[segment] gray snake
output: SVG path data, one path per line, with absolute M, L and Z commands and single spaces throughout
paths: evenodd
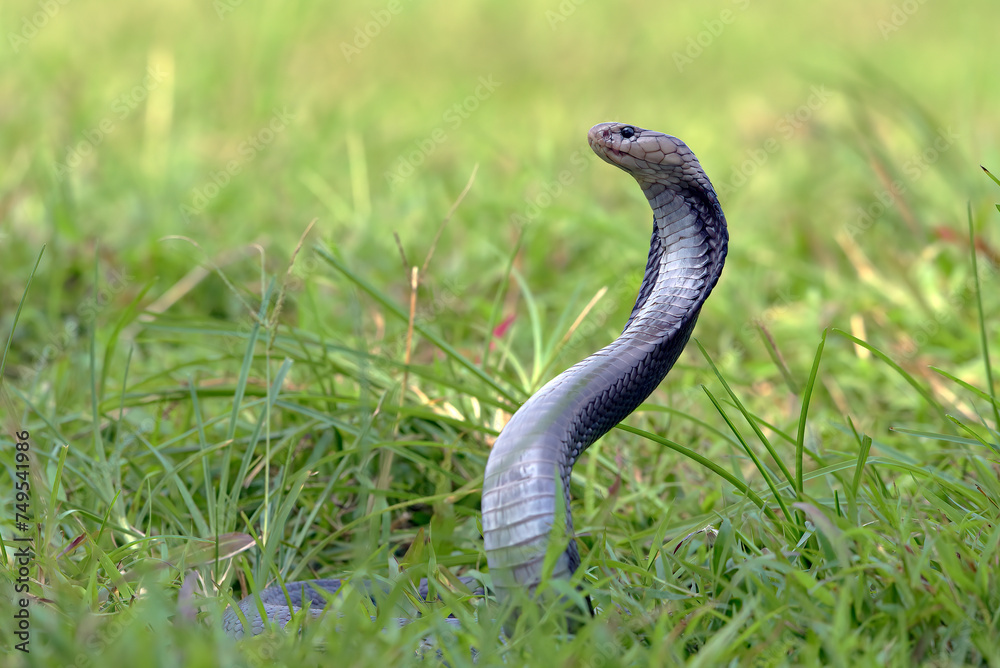
M 649 254 L 639 293 L 622 335 L 608 345 L 557 376 L 527 400 L 506 424 L 495 442 L 486 465 L 481 506 L 484 543 L 493 589 L 498 602 L 510 601 L 518 592 L 533 593 L 542 580 L 543 566 L 552 534 L 563 529 L 556 524 L 560 490 L 568 545 L 556 560 L 550 577 L 568 579 L 581 564 L 569 512 L 571 468 L 583 451 L 638 407 L 652 393 L 673 366 L 690 337 L 703 304 L 719 279 L 727 252 L 728 230 L 716 193 L 692 151 L 676 137 L 620 123 L 600 123 L 588 132 L 589 145 L 599 157 L 635 177 L 655 214 Z M 321 592 L 336 593 L 340 580 L 312 580 L 286 584 L 293 608 L 289 608 L 284 590 L 276 585 L 243 599 L 238 606 L 256 634 L 264 630 L 261 607 L 270 620 L 283 626 L 304 601 L 316 615 L 327 603 Z M 243 623 L 231 607 L 224 615 L 224 628 L 231 637 L 244 636 Z

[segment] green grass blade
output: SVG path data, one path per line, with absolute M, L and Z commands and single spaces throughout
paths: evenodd
M 915 430 L 897 427 L 890 427 L 891 431 L 905 434 L 915 436 L 919 438 L 947 442 L 967 446 L 974 446 L 978 447 L 982 442 L 978 439 L 971 439 L 949 434 L 938 433 Z
M 993 174 L 986 168 L 982 165 L 981 168 L 986 174 L 992 180 L 1000 187 L 1000 179 Z
M 866 434 L 863 437 L 851 486 L 851 492 L 852 498 L 857 498 L 858 489 L 859 489 L 866 463 L 868 459 L 872 443 L 872 438 Z
M 967 216 L 969 235 L 970 252 L 974 283 L 978 317 L 979 331 L 986 376 L 986 391 L 993 400 L 992 406 L 994 414 L 994 427 L 1000 431 L 1000 407 L 995 400 L 996 399 L 988 340 L 984 315 L 981 286 L 978 267 L 977 251 L 975 241 L 975 234 L 972 217 L 971 201 L 967 206 Z
M 889 366 L 895 371 L 912 387 L 917 391 L 920 396 L 938 412 L 942 418 L 945 418 L 945 412 L 943 408 L 930 392 L 930 391 L 918 382 L 898 364 L 892 360 L 884 353 L 873 345 L 854 336 L 840 329 L 834 328 L 832 332 L 841 336 L 857 345 L 866 349 L 879 359 Z
M 1000 448 L 998 448 L 996 444 L 993 444 L 985 440 L 969 427 L 956 417 L 948 415 L 948 419 L 960 429 L 971 436 L 976 442 L 990 449 L 996 454 L 1000 454 Z
M 13 320 L 0 364 L 0 392 L 3 392 L 4 372 L 6 366 L 8 354 L 13 340 L 17 325 L 19 319 L 33 279 L 37 270 L 45 250 L 46 246 L 43 244 L 33 267 L 29 273 L 27 280 L 16 310 L 13 317 Z
M 797 395 L 800 393 L 799 389 L 772 336 L 763 322 L 757 322 L 756 327 L 764 344 L 764 347 L 775 366 L 781 374 L 790 392 Z
M 249 337 L 244 350 L 244 354 L 234 394 L 229 426 L 227 434 L 227 438 L 231 439 L 235 437 L 239 414 L 242 408 L 242 400 L 245 395 L 250 373 L 255 357 L 256 344 L 262 327 L 262 323 L 266 322 L 266 317 L 274 284 L 273 281 L 262 297 L 260 306 L 252 325 Z
M 619 429 L 632 433 L 664 446 L 693 461 L 716 474 L 738 490 L 740 494 L 749 499 L 773 520 L 777 521 L 779 517 L 765 503 L 762 498 L 747 485 L 724 468 L 700 454 L 688 448 L 653 433 L 627 425 L 619 424 Z
M 765 467 L 756 454 L 743 437 L 718 400 L 707 387 L 701 386 L 719 413 L 740 442 L 744 450 L 751 459 L 760 474 L 771 491 L 774 498 L 781 508 L 786 518 L 791 518 L 785 501 L 779 493 L 775 482 Z
M 528 312 L 532 338 L 533 352 L 533 360 L 532 371 L 529 378 L 528 391 L 540 384 L 540 376 L 543 370 L 547 366 L 545 338 L 542 329 L 542 324 L 538 306 L 530 287 L 519 272 L 515 269 L 513 273 L 515 279 L 518 284 Z
M 990 403 L 995 407 L 1000 406 L 1000 400 L 988 393 L 959 378 L 953 374 L 934 366 L 929 366 L 929 368 L 959 385 L 970 392 Z
M 139 305 L 147 293 L 155 284 L 155 280 L 150 280 L 140 291 L 124 310 L 117 320 L 105 346 L 100 380 L 99 385 L 100 396 L 104 396 L 108 374 L 121 332 L 130 323 L 139 315 Z
M 770 442 L 759 427 L 756 420 L 745 407 L 723 376 L 701 343 L 696 338 L 695 342 L 715 374 L 733 401 L 771 457 L 780 469 L 786 480 L 793 480 L 792 475 Z M 746 443 L 737 435 L 743 445 L 747 447 Z
M 797 493 L 801 499 L 804 491 L 803 482 L 803 476 L 805 432 L 810 402 L 817 376 L 827 336 L 827 330 L 824 330 L 814 358 L 809 377 L 803 391 L 796 442 L 796 472 L 795 476 Z

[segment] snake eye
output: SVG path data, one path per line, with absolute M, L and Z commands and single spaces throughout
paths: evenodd
M 635 135 L 635 131 L 634 127 L 630 126 L 625 126 L 620 129 L 621 136 L 625 139 L 631 138 Z

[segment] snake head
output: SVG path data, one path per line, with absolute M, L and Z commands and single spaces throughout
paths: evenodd
M 704 186 L 708 181 L 696 157 L 683 141 L 673 136 L 627 124 L 615 122 L 605 122 L 593 126 L 588 133 L 588 140 L 591 147 L 601 159 L 629 173 L 643 185 L 655 182 L 690 186 L 695 183 Z
M 715 191 L 695 155 L 682 140 L 670 135 L 618 122 L 598 123 L 589 130 L 588 139 L 591 148 L 601 159 L 627 172 L 637 180 L 652 203 L 661 191 L 671 191 L 703 206 L 721 217 L 721 211 Z

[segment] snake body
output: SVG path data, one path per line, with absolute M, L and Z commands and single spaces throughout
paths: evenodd
M 544 561 L 552 535 L 562 521 L 569 544 L 556 560 L 550 577 L 569 578 L 581 564 L 569 512 L 571 469 L 582 452 L 639 406 L 666 376 L 688 341 L 702 306 L 720 277 L 727 251 L 728 230 L 716 193 L 694 154 L 682 141 L 672 136 L 620 123 L 600 123 L 588 131 L 589 144 L 599 157 L 635 177 L 653 209 L 653 229 L 645 272 L 634 307 L 622 334 L 615 341 L 557 376 L 526 401 L 508 422 L 495 442 L 486 466 L 481 506 L 485 549 L 494 591 L 499 602 L 510 600 L 516 591 L 533 592 L 542 579 Z M 273 622 L 284 623 L 303 603 L 321 609 L 327 600 L 318 590 L 337 592 L 339 580 L 314 580 L 286 585 L 293 607 L 289 608 L 282 587 L 274 586 L 258 593 L 264 612 Z M 265 627 L 255 595 L 249 596 L 238 604 L 255 635 Z M 243 636 L 243 626 L 234 610 L 228 609 L 223 623 L 228 634 Z M 561 493 L 564 518 L 556 517 Z
M 664 378 L 686 345 L 702 306 L 721 274 L 727 250 L 728 235 L 725 219 L 711 183 L 691 150 L 676 137 L 618 123 L 602 123 L 589 130 L 588 141 L 599 157 L 631 174 L 638 182 L 655 213 L 647 266 L 635 305 L 622 334 L 615 341 L 554 378 L 520 407 L 499 435 L 486 466 L 482 502 L 483 533 L 489 569 L 498 600 L 505 600 L 516 590 L 532 591 L 539 584 L 550 537 L 557 521 L 557 494 L 563 494 L 566 535 L 572 537 L 572 520 L 569 510 L 571 469 L 582 452 L 640 405 Z M 569 578 L 581 563 L 575 541 L 571 538 L 552 569 L 552 578 Z

